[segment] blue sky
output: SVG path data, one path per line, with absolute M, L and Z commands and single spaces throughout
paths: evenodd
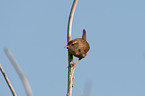
M 81 60 L 76 66 L 74 78 L 73 96 L 87 96 L 82 93 L 87 94 L 86 90 L 88 90 L 88 96 L 141 96 L 145 96 L 145 35 L 145 1 L 143 0 L 79 0 L 77 6 L 74 17 L 72 29 L 72 38 L 78 38 L 82 36 L 82 30 L 86 28 L 87 34 L 87 39 L 90 44 L 90 50 L 87 55 L 87 57 Z M 8 48 L 10 50 L 22 69 L 30 84 L 31 85 L 34 96 L 65 96 L 67 89 L 67 51 L 64 47 L 67 43 L 67 39 L 66 35 L 68 19 L 73 0 L 12 0 L 0 0 L 0 63 L 4 69 L 18 96 L 26 96 L 26 94 L 20 79 L 13 66 L 8 59 L 4 51 L 4 48 Z M 0 96 L 12 96 L 3 78 L 2 74 L 0 74 Z M 74 61 L 77 61 L 77 58 L 74 58 Z

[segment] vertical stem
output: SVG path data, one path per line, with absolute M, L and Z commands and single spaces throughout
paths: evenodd
M 68 66 L 69 64 L 68 71 L 68 83 L 67 96 L 72 96 L 73 80 L 74 68 L 75 67 L 71 66 L 73 63 L 73 55 L 69 53 L 69 50 L 68 52 Z M 72 24 L 74 14 L 78 0 L 74 0 L 70 13 L 68 24 L 67 35 L 67 42 L 71 40 L 71 36 Z
M 67 35 L 67 42 L 71 40 L 71 36 L 72 24 L 74 14 L 78 0 L 74 0 L 70 13 L 69 18 L 68 24 Z
M 6 81 L 6 82 L 10 89 L 12 94 L 14 95 L 12 96 L 17 96 L 16 93 L 13 88 L 9 80 L 8 79 L 8 78 L 3 69 L 0 63 L 0 69 Z

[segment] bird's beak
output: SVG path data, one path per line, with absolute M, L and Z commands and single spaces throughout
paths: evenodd
M 70 46 L 66 46 L 63 48 L 68 48 Z

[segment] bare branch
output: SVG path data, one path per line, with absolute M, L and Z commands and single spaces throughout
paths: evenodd
M 71 36 L 72 24 L 74 14 L 78 0 L 74 0 L 70 13 L 69 18 L 68 24 L 67 35 L 67 42 L 71 40 Z
M 8 57 L 14 66 L 20 77 L 23 83 L 23 84 L 28 96 L 33 96 L 33 94 L 30 86 L 28 82 L 21 69 L 14 58 L 13 57 L 11 53 L 8 49 L 5 49 L 5 51 Z
M 67 96 L 72 96 L 73 80 L 73 76 L 75 68 L 72 66 L 73 62 L 73 55 L 69 53 L 69 50 L 68 52 L 68 66 L 69 64 L 68 71 L 68 83 Z M 71 40 L 71 36 L 72 24 L 74 14 L 78 0 L 74 0 L 70 13 L 68 24 L 67 35 L 67 42 Z
M 13 88 L 9 80 L 8 79 L 8 78 L 3 69 L 0 63 L 0 69 L 7 83 L 7 84 L 9 87 L 13 95 L 13 96 L 17 96 L 16 93 Z

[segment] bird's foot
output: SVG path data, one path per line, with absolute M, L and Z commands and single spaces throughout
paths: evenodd
M 73 67 L 74 65 L 73 61 L 72 63 L 71 61 L 68 67 Z
M 73 67 L 77 64 L 76 63 L 78 63 L 79 59 L 78 61 L 75 63 L 71 62 L 70 63 L 68 67 Z

